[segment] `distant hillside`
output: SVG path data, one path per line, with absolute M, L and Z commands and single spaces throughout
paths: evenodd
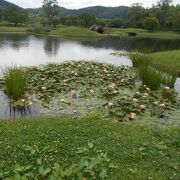
M 128 11 L 129 7 L 125 6 L 113 7 L 95 6 L 91 7 L 83 8 L 77 10 L 62 8 L 64 7 L 59 7 L 59 15 L 63 16 L 68 15 L 76 15 L 84 13 L 91 13 L 95 15 L 96 17 L 103 18 L 111 19 L 114 18 L 121 18 L 119 17 L 126 19 L 128 16 Z M 4 0 L 0 0 L 0 7 L 6 8 L 15 7 L 20 7 L 14 4 Z M 38 14 L 42 13 L 42 8 L 29 8 L 25 10 L 30 13 Z
M 124 6 L 114 7 L 110 7 L 96 6 L 92 6 L 94 7 L 89 7 L 76 10 L 67 9 L 62 7 L 59 7 L 59 15 L 65 16 L 66 15 L 76 15 L 84 13 L 91 13 L 95 15 L 96 17 L 103 18 L 110 18 L 108 19 L 117 18 L 125 18 L 125 20 L 128 16 L 128 11 L 129 7 Z M 31 9 L 25 9 L 30 13 L 41 13 L 42 11 L 42 9 L 40 8 L 33 9 L 29 8 Z
M 5 8 L 18 7 L 18 8 L 20 7 L 12 3 L 8 2 L 4 0 L 0 0 L 0 6 L 1 8 Z

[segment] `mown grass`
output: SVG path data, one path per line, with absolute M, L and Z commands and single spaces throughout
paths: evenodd
M 23 27 L 0 27 L 0 33 L 21 33 L 26 32 L 27 28 Z
M 100 34 L 89 30 L 89 29 L 77 27 L 67 27 L 63 26 L 51 32 L 50 35 L 55 35 L 64 37 L 65 36 L 80 37 L 99 37 L 102 35 Z
M 11 168 L 15 164 L 28 165 L 33 161 L 25 150 L 26 146 L 31 146 L 36 145 L 41 148 L 49 146 L 54 150 L 48 157 L 49 164 L 56 162 L 61 164 L 66 163 L 71 163 L 79 159 L 79 157 L 75 152 L 76 148 L 81 147 L 86 147 L 87 143 L 91 142 L 98 148 L 107 152 L 109 157 L 114 164 L 118 166 L 117 170 L 107 179 L 167 179 L 171 178 L 178 179 L 179 175 L 178 172 L 179 152 L 178 148 L 179 140 L 178 136 L 179 129 L 150 129 L 147 127 L 137 126 L 133 123 L 129 124 L 119 124 L 111 119 L 104 119 L 100 116 L 96 114 L 92 114 L 84 118 L 79 119 L 67 118 L 48 118 L 24 119 L 5 121 L 0 121 L 0 162 L 1 160 L 0 169 L 4 171 Z
M 180 38 L 180 34 L 175 32 L 169 31 L 162 31 L 150 32 L 144 29 L 132 28 L 124 28 L 126 29 L 115 28 L 113 29 L 111 28 L 108 29 L 109 33 L 110 34 L 114 35 L 118 35 L 127 36 L 128 34 L 128 32 L 133 32 L 137 33 L 137 36 L 144 37 L 156 37 L 161 38 L 159 37 L 166 38 Z
M 151 54 L 152 59 L 155 64 L 162 64 L 175 71 L 179 71 L 177 72 L 180 73 L 180 50 L 172 50 L 174 51 L 169 51 L 154 53 Z

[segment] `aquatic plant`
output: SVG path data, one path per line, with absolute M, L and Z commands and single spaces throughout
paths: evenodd
M 164 74 L 161 72 L 150 66 L 141 66 L 143 67 L 139 68 L 139 76 L 142 81 L 143 85 L 146 85 L 152 89 L 155 90 L 160 88 L 164 81 Z
M 128 56 L 132 61 L 133 67 L 136 67 L 147 66 L 151 64 L 151 58 L 149 54 L 145 54 L 136 52 L 131 52 L 127 54 L 129 55 Z
M 5 92 L 10 98 L 14 100 L 18 100 L 18 99 L 23 97 L 25 94 L 27 81 L 27 77 L 23 69 L 15 66 L 7 68 L 6 69 L 4 73 L 5 84 L 4 87 Z
M 178 76 L 178 71 L 175 70 L 177 69 L 171 68 L 168 66 L 162 64 L 158 64 L 152 63 L 151 66 L 159 71 L 163 72 L 164 74 L 164 84 L 172 88 L 174 88 L 174 85 Z

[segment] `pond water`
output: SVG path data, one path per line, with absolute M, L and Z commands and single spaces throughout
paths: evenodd
M 66 60 L 80 60 L 84 59 L 89 60 L 95 60 L 101 62 L 111 63 L 119 65 L 131 65 L 131 61 L 124 57 L 116 57 L 109 54 L 115 51 L 125 51 L 138 50 L 142 52 L 154 52 L 168 50 L 176 49 L 180 49 L 180 40 L 172 39 L 161 39 L 129 37 L 121 37 L 105 38 L 97 40 L 90 39 L 92 42 L 80 42 L 69 40 L 65 40 L 53 37 L 39 37 L 30 35 L 14 34 L 0 34 L 0 66 L 2 67 L 10 65 L 15 64 L 23 66 L 29 66 L 48 63 L 49 62 L 62 62 Z
M 61 63 L 67 60 L 83 60 L 83 59 L 115 64 L 116 65 L 126 65 L 131 66 L 131 62 L 128 58 L 124 57 L 120 57 L 112 56 L 111 53 L 115 51 L 126 51 L 137 50 L 143 52 L 157 52 L 161 51 L 170 50 L 180 49 L 180 40 L 174 39 L 163 39 L 149 38 L 127 37 L 109 37 L 97 40 L 93 39 L 89 39 L 92 41 L 82 41 L 66 40 L 58 38 L 52 37 L 40 37 L 31 35 L 17 34 L 0 34 L 0 67 L 3 68 L 6 66 L 10 66 L 14 64 L 22 66 L 31 66 L 53 62 Z M 38 104 L 31 107 L 20 108 L 15 108 L 10 105 L 8 100 L 4 94 L 0 92 L 0 118 L 21 117 L 38 116 L 41 108 Z M 180 91 L 180 79 L 178 78 L 176 83 L 175 88 Z

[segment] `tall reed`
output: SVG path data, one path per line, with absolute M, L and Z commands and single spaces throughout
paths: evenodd
M 160 88 L 164 81 L 164 74 L 161 72 L 150 66 L 141 66 L 139 69 L 139 74 L 140 78 L 142 81 L 143 85 L 146 85 L 152 89 L 155 90 Z
M 145 54 L 136 52 L 130 52 L 128 55 L 128 56 L 132 61 L 133 67 L 138 67 L 136 68 L 143 66 L 147 66 L 151 64 L 151 58 L 149 54 Z
M 16 100 L 23 97 L 25 94 L 27 82 L 27 77 L 23 69 L 15 66 L 7 68 L 6 67 L 5 73 L 4 71 L 5 85 L 5 92 L 11 99 Z

